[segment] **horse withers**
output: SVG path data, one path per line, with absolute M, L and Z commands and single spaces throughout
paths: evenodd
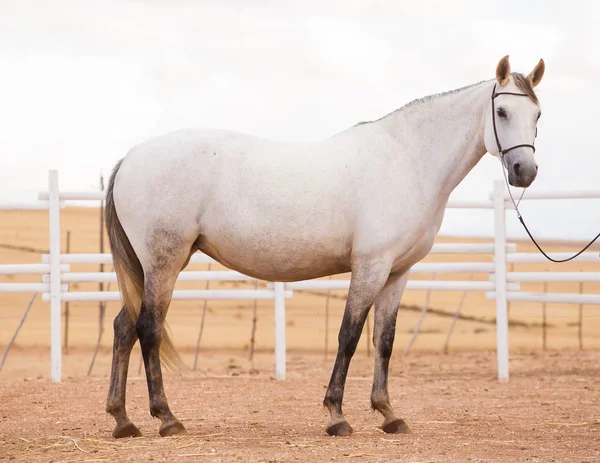
M 124 307 L 114 320 L 114 343 L 110 387 L 106 409 L 116 420 L 113 437 L 140 436 L 140 431 L 127 416 L 125 406 L 126 379 L 131 350 L 136 340 L 140 341 L 147 378 L 151 415 L 161 420 L 160 435 L 165 436 L 186 432 L 182 423 L 171 413 L 163 387 L 160 361 L 177 365 L 180 361 L 164 326 L 177 276 L 198 249 L 231 269 L 261 280 L 289 282 L 351 272 L 351 281 L 340 331 L 337 356 L 323 403 L 331 413 L 326 432 L 331 435 L 348 435 L 353 432 L 341 409 L 347 372 L 369 310 L 374 305 L 374 369 L 371 403 L 384 417 L 382 428 L 387 433 L 409 433 L 408 425 L 393 412 L 388 393 L 388 369 L 393 347 L 398 307 L 412 266 L 428 254 L 439 230 L 449 195 L 486 152 L 499 157 L 513 186 L 528 187 L 538 174 L 533 145 L 540 108 L 533 88 L 541 82 L 545 67 L 542 59 L 527 76 L 511 72 L 508 55 L 498 62 L 495 79 L 414 101 L 376 121 L 362 123 L 322 141 L 311 143 L 283 143 L 223 130 L 181 130 L 162 135 L 133 147 L 115 168 L 110 179 L 106 201 L 106 223 Z

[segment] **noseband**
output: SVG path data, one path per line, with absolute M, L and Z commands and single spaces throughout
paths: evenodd
M 496 83 L 493 89 L 491 100 L 492 104 L 492 113 L 493 125 L 494 133 L 499 153 L 501 160 L 504 165 L 504 155 L 510 151 L 517 148 L 522 147 L 531 147 L 535 154 L 535 146 L 532 144 L 522 144 L 516 145 L 506 149 L 502 149 L 500 141 L 498 136 L 496 124 L 495 98 L 500 95 L 507 95 L 522 96 L 526 97 L 529 96 L 523 93 L 503 92 L 496 93 Z M 537 126 L 536 129 L 536 133 L 535 137 L 537 137 Z

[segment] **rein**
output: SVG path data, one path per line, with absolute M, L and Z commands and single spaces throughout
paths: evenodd
M 513 204 L 519 220 L 533 243 L 542 254 L 549 260 L 556 263 L 561 263 L 573 260 L 584 252 L 600 237 L 600 233 L 594 238 L 582 249 L 574 255 L 568 258 L 559 260 L 554 259 L 546 254 L 539 245 L 534 238 L 526 225 L 518 207 L 527 188 L 524 188 L 518 201 L 515 200 L 512 194 L 505 169 L 505 167 L 508 168 L 504 160 L 505 154 L 514 149 L 521 147 L 528 147 L 532 148 L 535 154 L 535 146 L 532 144 L 519 144 L 503 150 L 501 146 L 496 127 L 495 98 L 500 95 L 528 96 L 524 93 L 504 92 L 496 93 L 496 83 L 493 89 L 491 100 L 492 102 L 492 116 L 494 133 L 502 165 L 502 169 L 505 181 L 510 198 Z M 536 128 L 536 138 L 537 136 L 537 126 Z

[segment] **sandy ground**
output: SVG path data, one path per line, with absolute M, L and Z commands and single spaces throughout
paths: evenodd
M 290 352 L 287 381 L 275 382 L 271 375 L 272 354 L 259 354 L 251 372 L 244 358 L 231 352 L 212 352 L 203 356 L 205 370 L 165 374 L 166 390 L 172 408 L 189 430 L 183 437 L 158 438 L 159 422 L 149 417 L 145 379 L 133 374 L 128 383 L 128 413 L 144 434 L 141 438 L 116 440 L 111 437 L 113 419 L 103 411 L 108 384 L 106 363 L 91 377 L 70 378 L 56 386 L 41 378 L 0 379 L 0 459 L 8 461 L 49 462 L 175 461 L 194 462 L 388 461 L 409 462 L 600 462 L 600 354 L 589 352 L 564 352 L 515 354 L 512 358 L 512 378 L 506 385 L 495 381 L 495 355 L 484 351 L 446 356 L 416 353 L 407 359 L 392 358 L 390 395 L 398 413 L 405 418 L 413 433 L 406 435 L 387 435 L 380 430 L 381 417 L 369 409 L 372 360 L 358 353 L 351 366 L 345 396 L 345 412 L 356 433 L 348 438 L 328 437 L 323 429 L 328 417 L 321 404 L 332 364 L 319 355 Z M 24 362 L 35 362 L 35 357 L 24 356 Z

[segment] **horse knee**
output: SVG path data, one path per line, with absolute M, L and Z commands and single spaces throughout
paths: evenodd
M 393 351 L 393 340 L 392 342 L 386 343 L 381 343 L 378 347 L 378 352 L 381 358 L 388 359 L 390 358 Z
M 351 358 L 354 354 L 358 345 L 366 317 L 362 318 L 359 320 L 351 320 L 347 314 L 344 314 L 344 319 L 338 335 L 338 352 L 346 358 Z
M 340 354 L 347 358 L 351 358 L 354 354 L 358 345 L 359 337 L 353 333 L 343 332 L 338 337 L 338 350 Z

